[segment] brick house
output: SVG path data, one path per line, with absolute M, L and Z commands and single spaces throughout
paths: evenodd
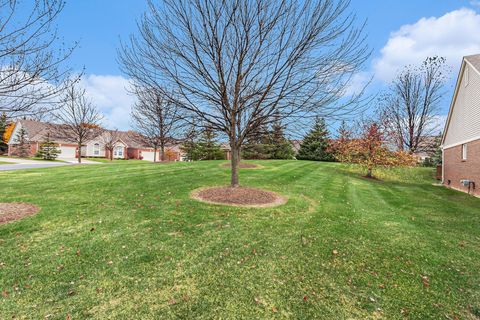
M 15 123 L 15 127 L 11 136 L 8 142 L 8 156 L 14 156 L 18 155 L 18 145 L 17 136 L 20 129 L 25 128 L 27 135 L 27 139 L 30 146 L 30 151 L 29 156 L 32 157 L 37 153 L 41 143 L 45 140 L 47 134 L 50 135 L 50 139 L 56 143 L 60 152 L 58 159 L 68 159 L 77 158 L 79 153 L 77 144 L 73 141 L 69 141 L 67 138 L 62 136 L 62 132 L 57 124 L 28 120 L 20 120 Z M 153 161 L 155 153 L 153 149 L 144 143 L 141 135 L 132 131 L 120 131 L 118 140 L 115 144 L 113 157 L 116 159 L 140 159 L 149 161 Z M 109 151 L 105 149 L 101 133 L 100 135 L 88 141 L 82 146 L 81 157 L 103 158 L 109 158 Z M 179 161 L 183 157 L 178 144 L 167 145 L 168 155 L 168 160 L 173 161 Z M 160 151 L 157 150 L 156 159 L 160 160 Z
M 480 197 L 480 54 L 464 57 L 459 74 L 455 90 L 442 139 L 443 162 L 442 173 L 442 180 L 443 184 L 449 187 L 476 195 Z

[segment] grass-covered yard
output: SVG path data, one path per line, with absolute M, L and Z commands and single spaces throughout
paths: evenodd
M 110 165 L 78 166 L 0 173 L 0 202 L 31 202 L 43 208 L 38 215 L 0 227 L 0 319 L 65 319 L 68 313 L 72 319 L 94 318 L 98 319 L 221 318 L 225 319 L 284 318 L 363 319 L 368 318 L 455 319 L 477 319 L 480 315 L 480 200 L 461 193 L 432 185 L 431 170 L 422 168 L 401 170 L 383 174 L 384 181 L 367 180 L 343 165 L 312 162 L 280 161 L 262 162 L 262 170 L 241 170 L 241 184 L 277 191 L 290 199 L 286 205 L 277 208 L 253 209 L 217 206 L 200 203 L 189 198 L 190 191 L 201 186 L 228 184 L 230 169 L 220 168 L 220 162 L 174 163 L 163 165 L 120 161 Z

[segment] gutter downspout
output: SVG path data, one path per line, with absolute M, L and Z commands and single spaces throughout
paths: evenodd
M 442 146 L 442 184 L 446 183 L 445 182 L 445 150 L 442 144 L 441 148 Z

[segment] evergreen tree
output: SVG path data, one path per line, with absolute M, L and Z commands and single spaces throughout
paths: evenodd
M 248 137 L 246 142 L 242 150 L 242 159 L 268 159 L 270 156 L 269 152 L 271 148 L 270 142 L 269 131 L 267 126 L 261 126 L 256 130 Z
M 44 159 L 45 160 L 55 160 L 58 156 L 60 154 L 60 150 L 58 149 L 57 144 L 53 142 L 50 138 L 50 134 L 48 133 L 45 140 L 40 144 L 39 149 L 36 156 Z
M 270 142 L 269 159 L 293 159 L 294 155 L 293 147 L 289 141 L 285 138 L 282 124 L 278 119 L 273 122 L 272 129 L 270 136 Z
M 22 126 L 16 136 L 17 144 L 17 150 L 16 154 L 20 157 L 25 158 L 30 156 L 30 145 L 28 141 L 28 135 L 26 130 L 25 130 Z
M 192 124 L 186 135 L 186 136 L 181 148 L 182 150 L 185 154 L 185 160 L 188 161 L 195 161 L 200 160 L 201 155 L 200 148 L 198 141 L 197 142 L 198 132 L 195 124 Z
M 202 160 L 219 160 L 225 158 L 224 153 L 221 148 L 217 141 L 217 135 L 210 127 L 206 127 L 203 131 L 199 141 L 199 145 L 201 157 Z
M 317 116 L 313 127 L 307 135 L 305 136 L 298 152 L 297 158 L 301 160 L 328 161 L 333 161 L 334 157 L 330 150 L 329 133 L 324 119 Z
M 4 135 L 8 126 L 7 117 L 5 113 L 3 113 L 0 117 L 0 154 L 3 154 L 7 152 L 8 150 L 8 146 L 5 141 L 4 139 Z
M 440 135 L 435 138 L 435 140 L 432 152 L 428 155 L 431 157 L 426 158 L 424 162 L 425 167 L 426 166 L 434 166 L 441 165 L 442 163 L 442 156 L 441 139 L 441 135 Z

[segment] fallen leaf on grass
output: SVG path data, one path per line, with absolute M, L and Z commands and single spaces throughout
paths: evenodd
M 8 291 L 6 290 L 5 289 L 2 293 L 2 296 L 5 298 L 7 298 L 9 295 Z
M 421 275 L 423 285 L 426 287 L 429 287 L 429 280 L 428 276 L 425 276 Z
M 333 250 L 332 253 L 334 255 L 338 255 L 338 251 L 337 250 Z
M 79 248 L 78 250 L 77 248 L 76 255 L 79 256 L 81 252 Z

